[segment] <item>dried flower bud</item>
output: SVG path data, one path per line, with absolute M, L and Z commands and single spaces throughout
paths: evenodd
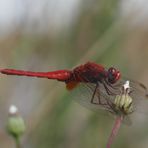
M 119 114 L 123 114 L 126 115 L 132 113 L 134 111 L 133 108 L 133 100 L 131 96 L 129 95 L 130 91 L 130 84 L 129 86 L 130 81 L 126 81 L 124 85 L 122 86 L 122 90 L 121 94 L 117 95 L 116 96 L 114 102 L 114 103 L 116 110 Z

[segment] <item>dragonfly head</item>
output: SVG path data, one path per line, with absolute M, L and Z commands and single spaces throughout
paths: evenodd
M 119 71 L 116 69 L 112 67 L 108 69 L 108 82 L 112 84 L 116 83 L 120 78 L 121 76 L 120 71 Z

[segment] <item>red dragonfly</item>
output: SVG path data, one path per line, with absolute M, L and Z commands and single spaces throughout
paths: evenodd
M 19 70 L 9 69 L 1 69 L 0 72 L 4 74 L 11 75 L 25 76 L 34 77 L 46 78 L 51 79 L 55 79 L 66 83 L 66 87 L 68 90 L 72 90 L 75 88 L 77 88 L 85 84 L 84 86 L 88 86 L 84 88 L 86 89 L 87 88 L 91 89 L 91 93 L 88 89 L 85 93 L 88 91 L 89 91 L 89 100 L 91 101 L 88 101 L 92 104 L 100 105 L 105 108 L 111 112 L 113 112 L 112 108 L 112 103 L 108 101 L 102 102 L 101 99 L 101 95 L 102 97 L 105 92 L 109 97 L 111 94 L 115 94 L 113 91 L 115 87 L 114 86 L 115 83 L 119 80 L 121 76 L 120 72 L 116 69 L 112 67 L 107 70 L 101 65 L 91 62 L 86 63 L 86 64 L 78 66 L 72 70 L 61 70 L 49 72 L 36 72 Z M 96 99 L 97 96 L 97 101 Z M 103 85 L 103 89 L 102 87 Z
M 127 79 L 121 77 L 121 75 L 120 71 L 112 67 L 108 69 L 104 68 L 102 65 L 91 62 L 86 62 L 88 63 L 78 66 L 72 70 L 60 70 L 49 72 L 36 72 L 19 70 L 11 69 L 2 69 L 1 68 L 0 73 L 10 75 L 26 76 L 33 77 L 38 77 L 43 78 L 54 79 L 63 82 L 65 82 L 66 86 L 67 89 L 75 92 L 79 91 L 79 97 L 76 97 L 76 100 L 81 104 L 85 106 L 94 110 L 104 110 L 113 114 L 117 116 L 117 120 L 116 121 L 110 137 L 106 148 L 110 148 L 111 143 L 113 138 L 116 134 L 118 129 L 119 129 L 121 121 L 127 116 L 128 116 L 133 113 L 137 110 L 142 111 L 146 108 L 144 107 L 140 107 L 141 102 L 145 103 L 144 104 L 144 105 L 148 105 L 148 101 L 146 98 L 146 88 L 143 84 Z M 129 84 L 130 81 L 130 86 Z

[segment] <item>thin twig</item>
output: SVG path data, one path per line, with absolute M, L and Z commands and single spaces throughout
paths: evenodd
M 123 118 L 123 116 L 117 116 L 117 117 L 113 126 L 113 128 L 108 140 L 106 148 L 110 148 L 112 143 L 114 139 L 117 134 L 122 122 Z

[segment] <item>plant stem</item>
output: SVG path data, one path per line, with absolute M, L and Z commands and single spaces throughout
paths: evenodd
M 18 137 L 16 137 L 15 140 L 16 144 L 16 148 L 21 148 L 20 138 Z
M 117 134 L 122 122 L 123 118 L 123 116 L 117 116 L 115 122 L 113 126 L 113 128 L 109 137 L 106 148 L 110 148 L 112 143 L 114 139 Z

